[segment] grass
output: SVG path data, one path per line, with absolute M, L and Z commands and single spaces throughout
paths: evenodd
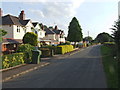
M 118 61 L 114 58 L 115 56 L 116 51 L 115 50 L 115 45 L 109 45 L 111 46 L 103 45 L 101 48 L 102 57 L 102 61 L 103 63 L 104 69 L 106 76 L 107 80 L 107 84 L 108 88 L 118 88 Z

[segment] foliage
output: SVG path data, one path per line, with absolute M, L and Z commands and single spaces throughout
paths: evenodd
M 24 60 L 25 58 L 25 63 L 30 63 L 31 62 L 32 54 L 32 50 L 34 50 L 34 47 L 32 45 L 28 44 L 22 44 L 24 45 L 20 45 L 18 48 L 17 52 L 23 52 L 25 55 Z
M 120 20 L 119 20 L 115 22 L 115 26 L 114 24 L 112 29 L 111 27 L 112 31 L 113 29 L 113 34 L 117 48 L 117 53 L 119 61 L 120 61 Z
M 22 53 L 15 53 L 13 54 L 3 55 L 2 58 L 2 67 L 3 69 L 6 68 L 12 67 L 20 64 L 24 64 L 24 54 Z
M 45 45 L 47 46 L 43 46 L 40 48 L 47 48 L 51 50 L 53 50 L 54 54 L 56 54 L 57 50 L 57 46 Z
M 0 31 L 2 34 L 2 36 L 5 36 L 7 33 L 8 32 L 2 29 L 0 29 Z
M 28 32 L 24 35 L 23 39 L 23 43 L 26 44 L 30 44 L 34 46 L 37 46 L 38 43 L 37 38 L 38 38 L 37 34 L 36 34 L 32 32 Z
M 75 16 L 70 23 L 68 29 L 69 29 L 68 32 L 67 40 L 71 42 L 77 42 L 82 41 L 83 38 L 81 26 L 80 26 L 78 21 Z
M 65 53 L 73 51 L 73 46 L 71 45 L 59 45 L 61 46 L 57 46 L 57 54 L 65 54 Z
M 118 68 L 119 66 L 114 54 L 116 54 L 113 52 L 116 52 L 115 45 L 116 44 L 110 43 L 105 43 L 101 48 L 102 57 L 102 61 L 104 68 L 105 73 L 106 75 L 108 88 L 118 88 Z
M 84 40 L 85 41 L 93 42 L 91 41 L 93 40 L 92 37 L 88 36 L 89 37 L 85 37 Z
M 41 47 L 43 48 L 39 48 L 39 49 L 41 52 L 41 56 L 42 58 L 47 57 L 48 57 L 52 56 L 51 51 L 53 49 L 45 48 Z
M 70 45 L 70 43 L 71 42 L 67 41 L 65 43 L 61 43 L 58 45 Z
M 95 42 L 100 43 L 109 42 L 113 42 L 114 40 L 112 36 L 107 33 L 103 32 L 103 33 L 98 34 L 96 38 L 95 37 Z

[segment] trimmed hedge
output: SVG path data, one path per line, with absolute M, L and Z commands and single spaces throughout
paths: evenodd
M 15 53 L 13 54 L 3 55 L 2 58 L 2 69 L 3 69 L 11 67 L 22 64 L 24 64 L 24 53 Z
M 65 54 L 65 53 L 73 51 L 73 46 L 71 45 L 59 45 L 61 46 L 57 46 L 57 54 Z
M 47 48 L 51 50 L 53 50 L 54 54 L 57 54 L 57 46 L 56 46 L 46 45 L 48 46 L 44 46 L 40 48 Z
M 51 56 L 51 52 L 49 48 L 39 48 L 40 51 L 41 49 L 41 57 L 50 57 Z

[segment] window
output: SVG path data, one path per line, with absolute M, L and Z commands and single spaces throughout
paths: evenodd
M 20 32 L 20 26 L 17 26 L 17 32 Z
M 19 33 L 20 31 L 20 25 L 19 27 Z
M 19 29 L 17 25 L 17 32 L 19 32 Z

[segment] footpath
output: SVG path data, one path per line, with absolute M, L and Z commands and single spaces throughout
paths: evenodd
M 79 48 L 75 49 L 74 51 L 67 53 L 63 55 L 59 54 L 61 55 L 55 55 L 52 57 L 45 58 L 41 58 L 41 62 L 38 64 L 25 64 L 19 65 L 15 67 L 7 69 L 0 71 L 1 74 L 2 72 L 2 80 L 0 82 L 4 82 L 11 79 L 19 76 L 34 70 L 41 68 L 50 64 L 50 61 L 56 59 L 56 60 L 64 58 L 74 54 L 82 50 L 83 49 L 77 49 Z

